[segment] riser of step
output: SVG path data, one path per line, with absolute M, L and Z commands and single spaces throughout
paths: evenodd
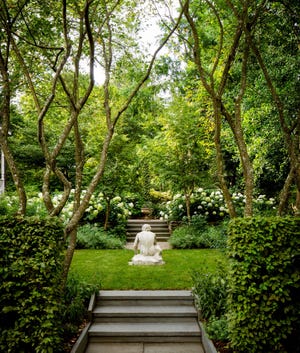
M 201 343 L 201 337 L 193 336 L 162 336 L 150 337 L 144 336 L 137 337 L 130 336 L 122 337 L 114 336 L 116 337 L 110 336 L 101 336 L 103 337 L 95 336 L 89 336 L 89 342 L 92 343 L 141 343 L 139 342 L 148 343 Z M 189 353 L 188 351 L 184 351 L 184 353 Z
M 169 229 L 166 227 L 151 227 L 151 231 L 155 233 L 169 233 Z M 127 229 L 126 227 L 127 232 L 132 233 L 137 233 L 142 231 L 141 227 L 128 227 L 127 225 Z
M 158 306 L 156 307 L 165 306 L 188 306 L 193 305 L 193 301 L 189 299 L 155 299 L 124 299 L 120 300 L 110 299 L 105 299 L 97 298 L 97 306 L 117 306 L 115 307 L 130 306 L 134 307 L 141 306 Z
M 156 240 L 159 241 L 160 241 L 164 242 L 169 240 L 170 239 L 170 235 L 165 236 L 161 235 L 163 236 L 158 235 L 157 237 L 156 235 Z M 135 239 L 135 236 L 133 236 L 127 235 L 126 239 L 128 240 L 126 241 L 133 243 Z
M 153 230 L 153 232 L 157 235 L 155 236 L 164 235 L 170 235 L 169 231 L 168 230 L 164 230 L 158 231 Z M 127 229 L 126 234 L 128 235 L 135 236 L 138 232 L 139 234 L 140 230 L 132 231 L 128 231 Z
M 169 306 L 164 305 L 160 306 L 155 306 L 151 305 L 145 306 L 131 306 L 133 305 L 125 306 L 120 306 L 115 305 L 111 306 L 99 306 L 94 309 L 93 313 L 95 317 L 128 317 L 132 316 L 137 317 L 144 317 L 149 318 L 154 317 L 171 317 L 197 317 L 197 313 L 196 309 L 192 306 Z
M 151 230 L 169 230 L 169 228 L 167 224 L 150 224 L 151 228 Z M 132 229 L 136 230 L 136 229 L 140 231 L 142 230 L 142 227 L 144 223 L 138 224 L 133 224 L 127 223 L 127 229 Z
M 189 300 L 192 304 L 193 298 L 191 291 L 187 290 L 130 290 L 101 290 L 98 294 L 97 298 L 101 300 L 121 300 L 119 301 L 126 300 L 175 300 Z
M 168 235 L 170 235 L 169 231 L 167 229 L 157 230 L 153 229 L 155 230 L 151 230 L 156 234 L 156 236 L 163 234 Z M 134 236 L 138 233 L 142 231 L 140 229 L 132 230 L 127 229 L 126 232 L 127 235 L 133 235 L 131 236 L 135 235 Z
M 128 223 L 131 224 L 144 224 L 146 223 L 151 225 L 158 224 L 167 224 L 169 223 L 165 220 L 155 219 L 147 219 L 143 218 L 141 219 L 128 219 Z
M 175 319 L 176 321 L 180 320 L 183 323 L 193 322 L 195 321 L 195 317 L 188 317 L 176 316 L 164 317 L 160 316 L 152 317 L 139 316 L 131 317 L 127 316 L 119 317 L 111 317 L 99 316 L 95 315 L 93 319 L 95 324 L 96 323 L 113 323 L 117 324 L 126 323 L 131 323 L 135 324 L 137 323 L 142 324 L 161 323 L 165 324 L 166 323 L 170 324 L 174 323 Z
M 157 235 L 155 236 L 164 235 L 170 235 L 169 231 L 166 229 L 162 229 L 158 230 L 152 229 L 152 233 L 153 232 Z M 127 236 L 128 235 L 134 236 L 138 233 L 142 231 L 139 229 L 134 230 L 128 229 L 126 231 Z
M 170 323 L 159 322 L 149 323 L 145 322 L 142 324 L 138 322 L 134 323 L 130 322 L 122 323 L 123 322 L 111 323 L 93 323 L 89 330 L 89 337 L 114 337 L 124 338 L 129 337 L 133 338 L 142 337 L 150 337 L 153 339 L 163 337 L 179 337 L 200 338 L 200 332 L 199 327 L 196 321 L 187 321 L 177 320 L 176 322 Z
M 169 227 L 167 223 L 165 222 L 153 222 L 145 220 L 141 221 L 143 222 L 128 222 L 127 225 L 127 229 L 130 230 L 138 231 L 142 231 L 142 227 L 144 224 L 148 224 L 151 226 L 151 230 L 155 232 L 155 231 L 164 230 L 169 230 Z

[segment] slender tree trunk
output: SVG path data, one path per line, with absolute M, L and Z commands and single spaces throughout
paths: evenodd
M 289 193 L 291 185 L 292 185 L 295 174 L 295 172 L 293 168 L 291 168 L 288 175 L 286 179 L 283 187 L 280 194 L 279 200 L 279 204 L 278 208 L 277 213 L 279 216 L 282 216 L 287 207 L 288 201 L 290 195 Z
M 191 219 L 191 206 L 190 193 L 186 192 L 185 195 L 185 199 L 186 209 L 188 222 L 190 223 Z
M 0 103 L 1 130 L 0 133 L 0 143 L 3 154 L 7 163 L 17 191 L 19 198 L 19 203 L 18 214 L 25 215 L 26 211 L 27 198 L 25 189 L 17 166 L 8 144 L 8 140 L 10 121 L 10 110 L 11 98 L 10 79 L 8 69 L 8 52 L 5 60 L 0 50 L 0 71 L 2 79 L 2 85 L 3 99 Z M 10 43 L 7 43 L 8 48 Z
M 214 140 L 216 151 L 217 176 L 222 190 L 225 202 L 227 206 L 230 218 L 233 218 L 237 216 L 234 204 L 224 176 L 224 165 L 221 144 L 221 114 L 219 105 L 217 101 L 214 101 L 214 117 L 215 127 Z
M 253 168 L 248 152 L 244 137 L 241 129 L 237 129 L 236 133 L 237 135 L 237 143 L 240 155 L 243 172 L 245 183 L 245 193 L 244 191 L 246 201 L 244 211 L 244 217 L 251 217 L 253 214 L 253 199 L 254 181 L 254 177 Z
M 111 209 L 111 207 L 110 198 L 106 198 L 106 206 L 105 217 L 104 226 L 104 230 L 107 230 L 109 227 L 109 220 Z
M 16 165 L 13 157 L 6 141 L 1 142 L 1 138 L 0 140 L 0 144 L 10 171 L 12 177 L 15 185 L 18 196 L 19 202 L 18 214 L 21 215 L 25 215 L 26 211 L 27 199 L 26 192 L 23 184 L 22 179 L 20 176 L 19 171 Z
M 72 261 L 74 253 L 76 247 L 77 233 L 77 225 L 70 233 L 66 234 L 65 235 L 66 238 L 69 238 L 69 244 L 65 254 L 63 272 L 63 276 L 62 280 L 64 285 L 66 284 L 69 271 Z

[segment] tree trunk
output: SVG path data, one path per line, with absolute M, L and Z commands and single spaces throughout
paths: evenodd
M 190 195 L 189 193 L 185 193 L 185 200 L 186 208 L 188 223 L 190 223 L 191 219 L 191 204 Z
M 19 205 L 18 214 L 25 215 L 26 211 L 26 207 L 27 201 L 26 193 L 16 164 L 13 156 L 11 152 L 8 144 L 8 140 L 10 121 L 10 110 L 11 98 L 10 79 L 8 69 L 8 52 L 6 60 L 3 56 L 0 50 L 0 71 L 2 79 L 2 84 L 3 99 L 0 105 L 1 128 L 0 135 L 0 142 L 1 148 L 13 179 L 19 198 Z M 9 48 L 9 41 L 7 45 Z
M 110 203 L 110 198 L 106 198 L 106 206 L 105 217 L 104 226 L 104 230 L 107 230 L 109 226 L 109 220 L 111 208 Z
M 243 172 L 245 183 L 245 193 L 244 191 L 246 201 L 244 211 L 244 217 L 251 217 L 253 214 L 253 200 L 254 180 L 254 176 L 252 163 L 251 163 L 244 138 L 242 130 L 238 129 L 236 132 L 237 136 L 237 143 L 240 155 Z
M 7 141 L 1 141 L 1 147 L 5 157 L 5 159 L 7 163 L 12 177 L 18 194 L 19 204 L 18 212 L 16 212 L 20 215 L 25 215 L 26 212 L 27 198 L 24 186 L 17 167 L 15 163 L 14 159 L 8 146 Z
M 77 232 L 77 227 L 76 227 L 69 233 L 65 233 L 65 237 L 66 239 L 69 238 L 69 244 L 65 254 L 63 272 L 63 285 L 65 286 L 66 284 L 69 271 L 73 257 L 76 246 Z
M 277 213 L 279 216 L 282 216 L 287 207 L 288 201 L 290 195 L 289 190 L 290 192 L 290 188 L 293 182 L 295 172 L 293 168 L 291 168 L 288 175 L 286 179 L 283 187 L 280 194 L 279 200 L 279 204 L 278 208 Z
M 234 204 L 233 203 L 232 198 L 227 185 L 224 175 L 224 165 L 222 152 L 221 145 L 221 137 L 220 139 L 221 131 L 221 117 L 220 108 L 218 102 L 214 100 L 214 115 L 215 129 L 214 140 L 216 151 L 217 176 L 222 190 L 225 202 L 227 206 L 230 218 L 233 218 L 237 216 Z

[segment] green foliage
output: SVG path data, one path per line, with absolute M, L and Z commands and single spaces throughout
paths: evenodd
M 56 352 L 60 346 L 61 330 L 60 320 L 61 308 L 61 281 L 63 258 L 62 252 L 63 248 L 63 228 L 53 219 L 23 218 L 1 217 L 0 222 L 0 327 L 1 332 L 0 339 L 0 351 L 5 352 Z
M 204 321 L 207 333 L 211 339 L 224 341 L 224 342 L 228 341 L 228 325 L 226 317 L 227 307 L 227 299 L 228 285 L 227 270 L 220 263 L 216 272 L 210 272 L 209 270 L 201 271 L 195 270 L 192 275 L 193 285 L 193 292 L 195 299 L 195 303 L 200 312 L 200 318 Z
M 87 311 L 89 300 L 92 294 L 100 290 L 100 286 L 98 283 L 90 284 L 92 283 L 87 283 L 79 279 L 79 277 L 72 273 L 68 277 L 65 290 L 64 297 L 64 310 L 62 315 L 63 333 L 65 342 L 74 337 L 78 330 L 78 328 L 87 317 Z
M 300 342 L 299 343 L 300 281 L 300 219 L 272 217 L 268 218 L 256 217 L 258 218 L 236 219 L 230 223 L 229 232 L 229 253 L 230 257 L 229 290 L 229 329 L 232 345 L 236 352 L 250 353 L 275 352 L 299 352 Z
M 205 328 L 208 335 L 211 340 L 217 341 L 228 342 L 229 333 L 228 332 L 228 323 L 227 319 L 225 315 L 224 315 L 219 318 L 211 317 L 205 324 Z
M 175 229 L 169 239 L 169 243 L 175 248 L 182 249 L 186 249 L 199 248 L 201 244 L 201 237 L 200 237 L 196 228 L 192 226 L 186 225 L 180 227 Z
M 112 232 L 106 231 L 101 228 L 94 225 L 87 224 L 82 226 L 78 229 L 77 238 L 77 248 L 80 249 L 120 249 L 124 247 L 124 241 L 114 236 Z
M 13 197 L 9 198 L 4 195 L 1 195 L 0 200 L 0 215 L 4 216 L 5 215 L 12 214 L 18 211 L 18 201 L 16 197 Z
M 172 234 L 169 240 L 170 244 L 175 248 L 181 249 L 202 248 L 222 248 L 226 247 L 227 238 L 226 233 L 226 223 L 216 226 L 208 225 L 203 217 L 195 216 L 192 219 L 191 224 L 181 226 L 175 229 Z
M 207 268 L 205 271 L 195 271 L 192 273 L 193 285 L 193 293 L 195 298 L 195 302 L 197 307 L 200 311 L 201 318 L 207 320 L 211 318 L 219 318 L 225 314 L 227 309 L 227 291 L 228 287 L 227 272 L 219 263 L 219 266 L 214 273 L 210 272 Z

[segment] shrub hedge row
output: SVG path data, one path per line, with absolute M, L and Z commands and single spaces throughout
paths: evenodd
M 230 222 L 228 231 L 229 239 L 229 255 L 230 259 L 228 316 L 230 341 L 235 352 L 250 353 L 299 352 L 300 343 L 299 338 L 300 314 L 300 219 L 272 217 L 268 218 L 256 218 L 236 219 Z
M 57 219 L 42 220 L 35 218 L 18 218 L 0 217 L 0 224 L 0 352 L 38 352 L 59 352 L 61 333 L 60 315 L 61 311 L 61 275 L 63 260 L 63 228 L 57 224 Z

